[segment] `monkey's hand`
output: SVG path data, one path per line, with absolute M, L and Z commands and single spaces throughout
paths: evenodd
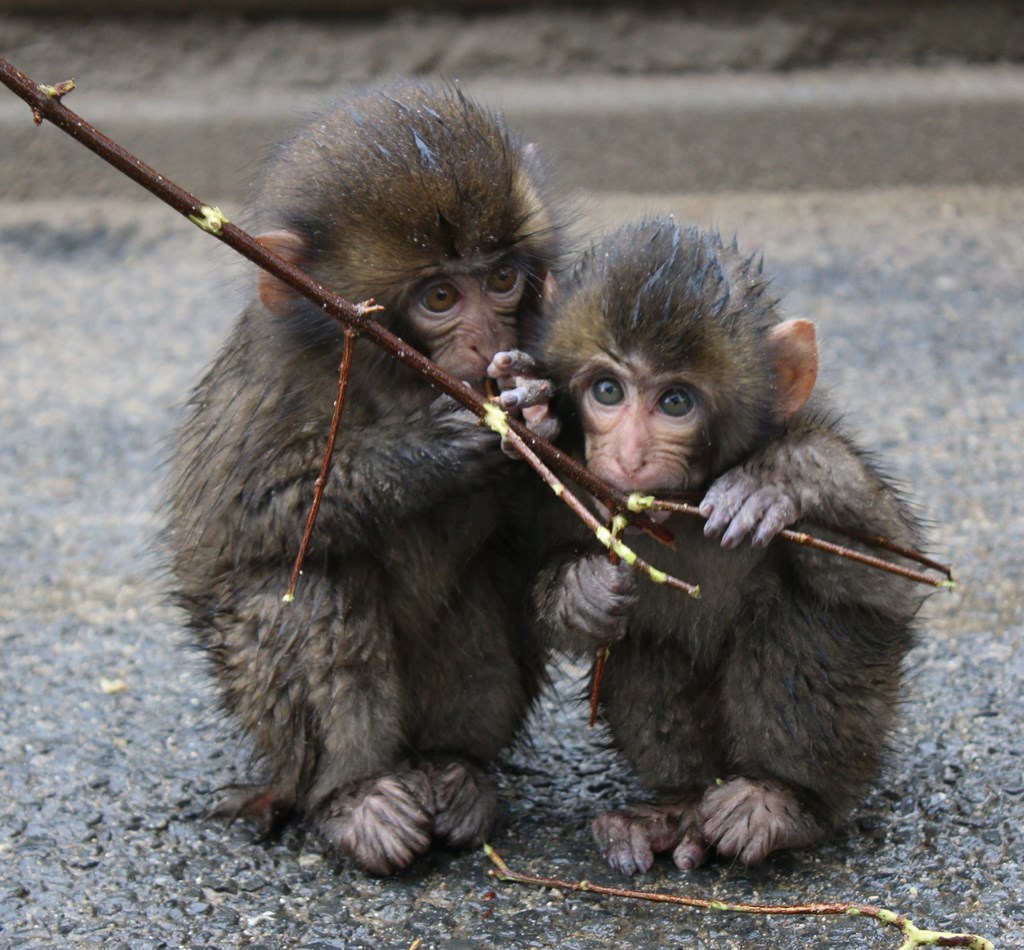
M 635 571 L 623 563 L 613 564 L 605 554 L 587 556 L 573 562 L 567 567 L 562 577 L 562 586 L 556 609 L 559 622 L 567 629 L 605 643 L 621 639 L 627 632 L 629 614 L 637 599 Z
M 704 527 L 704 533 L 707 538 L 721 537 L 722 548 L 733 549 L 740 545 L 748 535 L 752 535 L 752 544 L 761 548 L 802 516 L 799 496 L 789 489 L 785 481 L 772 479 L 770 473 L 739 465 L 719 477 L 710 487 L 699 507 L 701 514 L 708 519 Z
M 515 415 L 519 415 L 527 426 L 540 437 L 550 440 L 555 438 L 560 430 L 560 423 L 549 406 L 554 394 L 554 386 L 551 381 L 540 377 L 536 361 L 528 354 L 518 349 L 496 353 L 487 369 L 487 376 L 495 380 L 499 388 L 498 404 L 503 409 Z M 506 449 L 508 454 L 515 455 L 514 451 Z

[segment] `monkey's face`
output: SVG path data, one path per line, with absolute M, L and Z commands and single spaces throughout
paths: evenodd
M 583 423 L 587 468 L 622 490 L 655 492 L 685 489 L 699 485 L 709 474 L 706 400 L 697 384 L 683 375 L 660 371 L 639 360 L 618 360 L 605 353 L 591 359 L 574 378 L 570 386 Z
M 488 365 L 496 353 L 516 348 L 517 342 L 517 317 L 526 287 L 526 275 L 520 266 L 510 261 L 502 261 L 482 273 L 439 273 L 418 285 L 409 299 L 406 315 L 410 327 L 430 358 L 451 375 L 482 391 Z

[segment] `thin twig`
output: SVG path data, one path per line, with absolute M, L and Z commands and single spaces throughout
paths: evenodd
M 985 938 L 974 934 L 945 932 L 919 929 L 904 916 L 877 906 L 852 902 L 816 902 L 794 905 L 781 905 L 737 903 L 595 884 L 586 880 L 574 881 L 538 876 L 512 871 L 492 847 L 485 843 L 484 852 L 496 867 L 489 873 L 498 880 L 566 891 L 584 892 L 643 901 L 672 904 L 696 909 L 776 916 L 839 916 L 868 917 L 900 931 L 905 939 L 898 950 L 906 950 L 918 946 L 968 947 L 972 950 L 994 950 L 994 945 Z
M 909 560 L 919 563 L 945 575 L 949 580 L 953 580 L 953 573 L 951 567 L 928 557 L 914 550 L 898 544 L 885 537 L 871 534 L 850 528 L 828 525 L 829 529 L 835 532 L 894 553 Z
M 859 540 L 874 544 L 933 568 L 946 575 L 942 580 L 926 574 L 862 552 L 815 537 L 805 532 L 783 529 L 776 535 L 779 539 L 819 550 L 920 583 L 942 589 L 951 589 L 955 587 L 951 569 L 883 538 L 864 534 L 851 530 L 829 528 Z M 683 502 L 654 499 L 649 503 L 650 510 L 662 510 L 705 518 L 697 506 Z
M 604 672 L 610 653 L 610 644 L 604 644 L 596 650 L 589 701 L 589 710 L 588 725 L 591 729 L 596 725 L 602 684 Z
M 355 331 L 345 326 L 343 348 L 339 371 L 338 388 L 326 446 L 319 474 L 315 484 L 314 498 L 310 509 L 288 588 L 282 599 L 287 603 L 293 602 L 299 576 L 310 542 L 329 472 L 345 400 L 356 336 Z

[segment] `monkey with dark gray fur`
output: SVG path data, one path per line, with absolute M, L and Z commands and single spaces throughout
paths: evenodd
M 654 494 L 708 489 L 700 508 L 708 520 L 674 516 L 675 551 L 635 534 L 623 539 L 650 562 L 701 587 L 700 601 L 640 579 L 570 522 L 546 532 L 569 540 L 550 551 L 534 592 L 542 636 L 581 656 L 593 656 L 595 644 L 612 643 L 600 696 L 611 735 L 657 800 L 598 816 L 593 825 L 595 839 L 610 865 L 624 873 L 646 871 L 658 852 L 669 852 L 680 869 L 699 867 L 713 852 L 754 865 L 776 850 L 814 845 L 841 820 L 876 775 L 890 734 L 919 598 L 906 580 L 773 538 L 793 522 L 813 522 L 815 533 L 830 538 L 827 526 L 850 526 L 916 548 L 921 537 L 913 516 L 863 452 L 844 435 L 823 401 L 812 395 L 818 369 L 813 323 L 781 319 L 759 266 L 711 234 L 658 218 L 617 230 L 587 253 L 550 315 L 541 352 L 543 363 L 567 401 L 563 434 L 592 471 L 623 490 Z
M 497 814 L 497 795 L 484 767 L 513 739 L 540 687 L 542 652 L 521 634 L 529 580 L 518 540 L 519 485 L 530 473 L 504 456 L 496 437 L 416 375 L 367 343 L 357 344 L 338 445 L 294 604 L 281 602 L 311 502 L 331 416 L 342 341 L 340 326 L 289 288 L 261 271 L 255 297 L 239 318 L 222 352 L 192 395 L 188 416 L 177 435 L 170 480 L 169 535 L 177 597 L 216 677 L 223 705 L 252 739 L 264 781 L 229 795 L 229 810 L 275 825 L 292 813 L 309 819 L 331 846 L 378 875 L 404 868 L 434 844 L 470 847 L 487 834 Z M 382 322 L 450 373 L 481 391 L 489 374 L 509 392 L 526 364 L 507 352 L 518 346 L 539 310 L 545 279 L 557 260 L 559 227 L 536 156 L 492 115 L 454 89 L 398 84 L 354 97 L 319 117 L 280 148 L 265 177 L 258 206 L 262 240 L 344 298 L 383 304 Z

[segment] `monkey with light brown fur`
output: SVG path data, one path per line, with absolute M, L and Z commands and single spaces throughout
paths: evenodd
M 551 546 L 534 592 L 538 627 L 546 639 L 581 657 L 593 656 L 595 645 L 611 643 L 601 691 L 602 710 L 612 737 L 655 797 L 653 801 L 603 813 L 592 825 L 596 841 L 611 866 L 625 873 L 646 871 L 658 852 L 668 852 L 681 870 L 700 866 L 714 853 L 754 865 L 778 849 L 812 846 L 840 821 L 876 777 L 891 730 L 919 599 L 906 580 L 772 538 L 795 521 L 814 523 L 814 532 L 829 538 L 828 526 L 852 526 L 915 548 L 920 532 L 907 507 L 866 456 L 844 435 L 824 401 L 813 394 L 818 368 L 814 326 L 806 320 L 782 320 L 759 265 L 710 233 L 658 218 L 620 229 L 591 248 L 550 314 L 540 355 L 560 389 L 567 445 L 585 458 L 588 469 L 624 490 L 655 494 L 706 489 L 701 508 L 708 522 L 676 515 L 667 523 L 677 539 L 674 551 L 636 534 L 624 538 L 643 558 L 701 587 L 700 601 L 643 580 L 567 521 L 557 528 L 557 504 L 544 524 Z
M 253 785 L 234 789 L 223 808 L 274 827 L 291 815 L 309 820 L 331 847 L 378 875 L 402 869 L 433 846 L 472 847 L 490 831 L 499 809 L 488 766 L 516 735 L 544 677 L 541 649 L 522 634 L 529 579 L 519 525 L 530 494 L 519 489 L 530 473 L 502 453 L 498 439 L 467 412 L 369 343 L 357 343 L 337 448 L 294 603 L 281 602 L 313 495 L 330 422 L 342 342 L 340 326 L 292 290 L 261 272 L 255 293 L 212 367 L 195 390 L 176 441 L 170 476 L 169 537 L 176 594 L 216 679 L 223 708 L 252 740 L 259 774 Z M 539 311 L 545 280 L 558 259 L 560 227 L 538 158 L 500 120 L 452 88 L 396 84 L 351 97 L 312 121 L 279 149 L 264 178 L 256 209 L 264 242 L 349 301 L 377 300 L 381 321 L 451 374 L 482 391 L 487 377 L 495 378 L 507 404 L 530 408 L 534 386 L 517 386 L 530 361 L 516 352 Z

